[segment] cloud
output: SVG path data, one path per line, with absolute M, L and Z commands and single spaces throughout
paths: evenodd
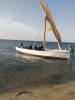
M 16 21 L 14 21 L 12 17 L 7 17 L 5 18 L 0 18 L 0 38 L 3 39 L 12 39 L 19 40 L 17 39 L 22 40 L 20 39 L 27 40 L 34 40 L 34 36 L 37 35 L 38 29 L 36 29 L 36 28 L 31 26 L 31 27 L 28 26 L 23 23 Z
M 21 22 L 17 21 L 14 20 L 13 17 L 0 17 L 0 39 L 6 39 L 21 40 L 35 40 L 33 41 L 39 40 L 43 40 L 43 31 L 42 29 L 40 33 L 39 31 L 40 30 L 36 28 L 31 26 L 27 26 L 27 25 Z M 62 32 L 61 30 L 61 32 L 59 32 L 63 34 L 60 34 L 62 37 L 62 41 L 74 41 L 74 38 L 72 34 L 69 34 L 68 36 L 68 32 L 65 34 L 64 35 L 65 31 L 64 30 L 63 33 Z M 53 33 L 54 32 L 48 31 L 50 32 L 47 32 L 46 36 L 46 40 L 49 41 L 56 41 L 55 37 Z M 38 36 L 38 40 L 37 38 Z

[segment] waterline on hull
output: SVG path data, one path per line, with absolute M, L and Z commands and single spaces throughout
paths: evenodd
M 64 59 L 65 60 L 69 58 L 70 56 L 69 55 L 69 51 L 67 50 L 61 50 L 57 49 L 51 50 L 48 49 L 45 51 L 32 50 L 28 49 L 20 48 L 16 47 L 16 51 L 19 53 L 30 56 L 38 57 L 48 59 Z

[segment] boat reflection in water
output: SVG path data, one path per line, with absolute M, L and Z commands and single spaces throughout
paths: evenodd
M 37 58 L 36 60 L 36 57 L 30 57 L 32 56 L 28 57 L 28 56 L 17 53 L 15 59 L 16 57 L 15 62 L 15 64 L 12 64 L 12 65 L 1 70 L 0 77 L 0 92 L 8 91 L 12 91 L 18 89 L 24 89 L 31 86 L 41 86 L 46 84 L 51 85 L 59 84 L 67 82 L 71 80 L 71 81 L 75 79 L 75 70 L 72 68 L 74 68 L 72 64 L 68 61 L 63 60 L 59 61 L 61 60 L 55 60 L 41 59 Z M 2 74 L 3 73 L 5 74 Z
M 43 82 L 46 83 L 44 82 L 55 83 L 53 84 L 58 83 L 62 83 L 63 82 L 72 80 L 74 77 L 73 76 L 74 72 L 72 68 L 72 63 L 68 61 L 63 60 L 59 61 L 61 60 L 52 60 L 48 59 L 50 60 L 46 59 L 43 59 L 30 56 L 23 55 L 18 53 L 16 53 L 17 58 L 23 62 L 24 64 L 25 62 L 25 67 L 27 67 L 27 69 L 30 69 L 28 73 L 27 73 L 30 81 L 31 80 L 32 81 L 33 79 L 33 82 L 38 82 L 36 81 L 41 82 Z

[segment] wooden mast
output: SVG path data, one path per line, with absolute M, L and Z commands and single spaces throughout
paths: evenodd
M 43 43 L 43 48 L 45 52 L 46 44 L 46 13 L 45 11 L 44 23 L 44 32 Z M 48 4 L 45 5 L 48 7 Z
M 46 44 L 45 40 L 46 42 L 46 17 L 45 15 L 44 22 L 44 32 L 43 43 L 43 48 L 45 51 Z

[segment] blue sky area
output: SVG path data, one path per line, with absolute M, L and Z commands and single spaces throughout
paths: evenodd
M 44 15 L 42 10 L 38 2 L 38 0 L 0 0 L 0 39 L 6 39 L 23 40 L 33 40 L 35 41 L 37 37 L 38 33 L 39 32 L 39 35 L 37 40 L 42 40 L 43 36 L 42 36 L 43 34 L 43 27 L 41 32 L 40 33 L 39 31 L 42 24 L 43 23 Z M 52 14 L 53 17 L 57 28 L 60 33 L 61 37 L 63 42 L 75 42 L 75 0 L 43 0 L 44 3 L 48 3 L 48 8 Z M 49 41 L 56 41 L 55 37 L 52 31 L 47 31 L 47 33 L 46 40 Z

